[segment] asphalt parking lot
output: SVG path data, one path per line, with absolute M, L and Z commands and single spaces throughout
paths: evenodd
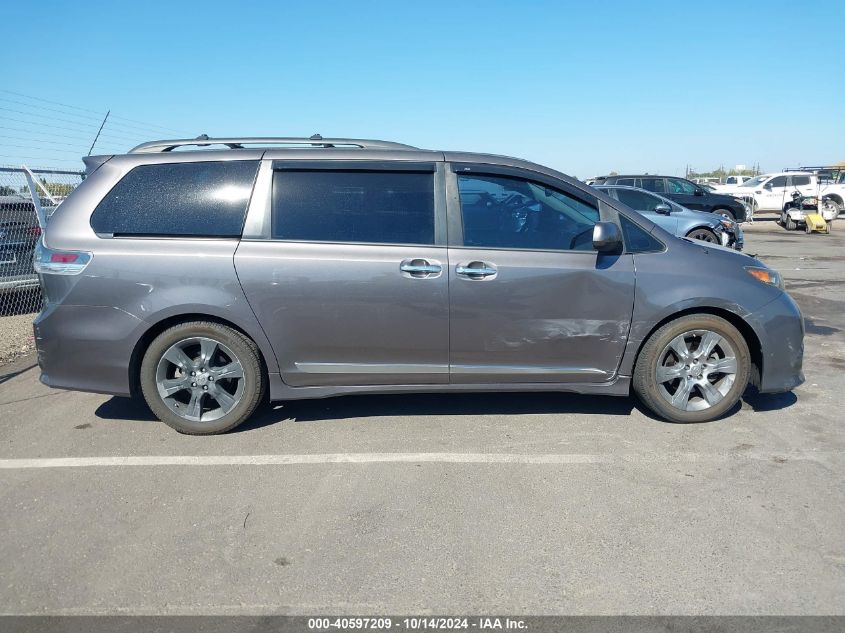
M 50 390 L 39 383 L 31 354 L 0 370 L 0 614 L 509 613 L 518 614 L 845 614 L 845 394 L 840 377 L 845 365 L 845 219 L 827 236 L 785 231 L 769 220 L 760 220 L 747 229 L 747 249 L 781 272 L 806 318 L 805 384 L 792 394 L 765 396 L 748 393 L 736 414 L 713 423 L 674 425 L 650 417 L 631 399 L 555 394 L 364 396 L 298 402 L 265 409 L 256 421 L 224 437 L 182 437 L 153 419 L 144 407 L 123 399 Z

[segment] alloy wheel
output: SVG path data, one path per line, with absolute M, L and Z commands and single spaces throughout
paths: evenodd
M 726 338 L 715 332 L 708 330 L 691 330 L 672 339 L 659 355 L 655 375 L 659 393 L 671 406 L 682 411 L 701 411 L 717 405 L 727 396 L 733 386 L 738 369 L 735 350 Z
M 192 422 L 208 422 L 219 419 L 235 408 L 242 398 L 244 389 L 244 372 L 241 362 L 230 348 L 218 341 L 205 337 L 190 337 L 175 343 L 163 354 L 156 367 L 156 386 L 163 403 L 178 416 Z

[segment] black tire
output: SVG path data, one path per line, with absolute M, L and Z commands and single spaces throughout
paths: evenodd
M 724 208 L 719 208 L 714 210 L 714 214 L 715 213 L 728 216 L 729 219 L 735 222 L 736 220 L 736 216 L 734 212 L 730 209 Z
M 785 221 L 784 226 L 786 230 L 796 230 L 798 227 L 797 223 L 789 217 L 787 213 Z
M 686 237 L 690 239 L 695 239 L 710 243 L 721 244 L 721 242 L 716 233 L 709 229 L 703 227 L 699 227 L 689 232 Z
M 194 321 L 179 324 L 167 329 L 155 338 L 145 351 L 140 370 L 140 386 L 145 399 L 152 412 L 163 422 L 180 433 L 192 435 L 207 435 L 224 433 L 240 425 L 250 417 L 263 399 L 267 386 L 258 348 L 250 338 L 231 328 L 215 322 Z M 210 421 L 202 421 L 202 412 L 199 421 L 187 420 L 170 409 L 159 392 L 157 381 L 157 372 L 163 357 L 173 346 L 192 338 L 210 339 L 228 348 L 242 368 L 243 388 L 235 405 L 226 413 Z
M 647 408 L 662 418 L 673 422 L 690 423 L 710 421 L 721 417 L 735 405 L 747 387 L 751 362 L 748 347 L 742 335 L 732 324 L 720 317 L 708 314 L 692 314 L 672 321 L 662 326 L 650 336 L 642 348 L 635 365 L 633 380 L 634 391 Z M 732 348 L 736 359 L 736 370 L 733 381 L 720 402 L 702 410 L 694 411 L 683 410 L 672 405 L 661 391 L 656 376 L 657 369 L 662 355 L 672 341 L 683 334 L 700 330 L 704 330 L 715 333 L 727 341 Z M 696 394 L 704 395 L 694 387 Z

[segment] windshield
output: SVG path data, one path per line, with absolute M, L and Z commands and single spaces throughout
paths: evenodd
M 757 176 L 747 181 L 739 186 L 746 187 L 753 187 L 758 186 L 766 180 L 769 176 Z

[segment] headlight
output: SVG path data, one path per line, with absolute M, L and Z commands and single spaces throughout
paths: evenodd
M 736 226 L 735 222 L 726 218 L 719 221 L 722 227 L 728 230 L 733 231 L 735 230 L 735 226 Z
M 752 277 L 764 283 L 775 286 L 784 290 L 784 286 L 782 278 L 779 273 L 764 267 L 756 267 L 748 266 L 744 268 Z

